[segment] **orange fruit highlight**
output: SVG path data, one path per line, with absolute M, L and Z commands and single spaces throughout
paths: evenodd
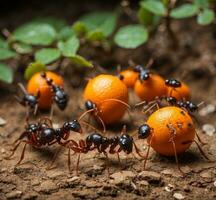
M 152 129 L 152 133 L 148 138 L 148 142 L 149 144 L 151 139 L 151 146 L 154 150 L 160 154 L 167 156 L 175 156 L 172 142 L 170 140 L 172 136 L 174 136 L 173 141 L 174 139 L 177 154 L 183 153 L 183 152 L 189 148 L 194 139 L 195 135 L 195 127 L 192 119 L 189 114 L 182 109 L 174 106 L 169 106 L 160 109 L 156 111 L 148 118 L 147 123 Z M 175 135 L 173 135 L 173 130 L 176 130 Z M 172 127 L 174 127 L 170 129 L 168 125 Z
M 184 99 L 189 100 L 190 98 L 190 90 L 188 86 L 183 82 L 181 82 L 181 87 L 175 88 L 168 87 L 167 92 L 167 96 L 171 96 L 177 98 L 175 99 L 180 100 Z
M 136 94 L 141 100 L 146 101 L 151 101 L 155 99 L 155 97 L 158 97 L 165 96 L 167 92 L 167 88 L 165 84 L 164 79 L 160 76 L 155 74 L 151 74 L 149 79 L 142 81 L 138 80 L 136 81 L 134 89 Z
M 89 81 L 84 91 L 84 99 L 86 100 L 90 100 L 94 103 L 96 104 L 98 110 L 98 114 L 104 122 L 106 124 L 110 124 L 118 122 L 122 118 L 124 114 L 126 109 L 127 109 L 126 106 L 118 102 L 110 100 L 110 102 L 108 99 L 115 99 L 128 103 L 128 90 L 125 84 L 115 76 L 102 74 L 97 76 Z
M 51 107 L 53 100 L 52 98 L 53 96 L 51 89 L 51 87 L 47 85 L 46 81 L 43 77 L 42 79 L 40 72 L 35 74 L 34 74 L 28 82 L 27 87 L 28 94 L 29 93 L 35 95 L 37 94 L 38 90 L 40 91 L 39 104 L 39 108 L 43 109 L 47 109 Z M 63 88 L 63 81 L 62 77 L 55 73 L 48 71 L 46 71 L 47 78 L 53 79 L 53 83 L 59 86 L 62 86 Z
M 138 79 L 138 73 L 133 71 L 134 70 L 127 69 L 122 71 L 121 70 L 120 75 L 122 75 L 124 77 L 122 81 L 123 81 L 128 88 L 133 88 L 137 79 Z

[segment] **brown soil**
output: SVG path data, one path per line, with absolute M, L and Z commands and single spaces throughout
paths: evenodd
M 2 118 L 6 119 L 7 123 L 4 127 L 0 127 L 0 199 L 61 199 L 108 199 L 112 198 L 125 199 L 173 199 L 174 197 L 180 199 L 179 193 L 187 199 L 216 199 L 216 171 L 214 162 L 208 162 L 204 159 L 195 145 L 192 145 L 190 149 L 179 157 L 182 168 L 186 173 L 185 177 L 178 172 L 174 159 L 163 157 L 151 151 L 150 159 L 147 165 L 147 171 L 142 172 L 143 163 L 132 156 L 126 156 L 121 153 L 121 164 L 118 164 L 116 156 L 110 156 L 109 166 L 111 173 L 111 178 L 107 178 L 106 161 L 103 156 L 93 152 L 86 155 L 82 155 L 81 160 L 79 178 L 75 174 L 75 170 L 69 175 L 67 167 L 67 152 L 62 151 L 55 164 L 55 168 L 51 170 L 45 170 L 59 145 L 55 145 L 39 150 L 27 147 L 25 159 L 21 165 L 14 167 L 19 158 L 22 148 L 19 148 L 12 160 L 6 160 L 4 159 L 9 153 L 12 143 L 24 129 L 25 123 L 25 109 L 16 103 L 13 97 L 16 86 L 11 87 L 11 92 L 1 91 L 0 100 L 1 107 L 0 114 Z M 132 59 L 139 63 L 144 64 L 151 55 L 155 58 L 154 70 L 166 77 L 175 77 L 183 80 L 190 86 L 193 100 L 196 102 L 204 101 L 208 104 L 215 104 L 216 95 L 215 90 L 216 79 L 215 78 L 215 66 L 216 62 L 215 53 L 216 45 L 213 27 L 198 27 L 193 20 L 185 22 L 174 22 L 173 26 L 180 42 L 180 48 L 173 50 L 168 47 L 169 42 L 163 27 L 149 40 L 148 44 L 133 51 L 116 48 L 110 53 L 106 53 L 102 56 L 98 56 L 96 51 L 92 57 L 105 66 L 113 65 L 119 63 L 123 65 L 127 64 L 128 59 Z M 55 109 L 54 119 L 54 123 L 61 125 L 66 120 L 79 116 L 83 109 L 83 103 L 82 96 L 83 86 L 73 84 L 81 78 L 74 74 L 66 78 L 66 89 L 70 95 L 70 102 L 65 112 L 61 112 Z M 196 114 L 198 122 L 197 129 L 204 141 L 209 143 L 203 147 L 206 153 L 213 159 L 215 159 L 216 151 L 216 140 L 215 135 L 211 136 L 202 133 L 201 128 L 203 124 L 208 123 L 216 126 L 216 116 L 215 113 L 202 117 Z M 138 125 L 144 122 L 147 117 L 137 112 L 133 113 L 135 123 L 133 126 L 127 115 L 120 124 L 108 128 L 108 136 L 115 134 L 119 134 L 123 124 L 127 124 L 128 128 L 128 133 L 134 131 Z M 133 106 L 138 101 L 131 90 L 131 97 L 130 102 Z M 142 141 L 136 141 L 140 148 L 145 151 L 146 143 Z M 76 135 L 71 136 L 76 140 L 80 139 L 81 135 Z M 75 169 L 76 157 L 74 155 L 72 164 Z M 14 24 L 11 19 L 15 19 L 15 16 L 8 21 L 8 25 Z M 40 113 L 38 117 L 49 115 L 48 113 Z M 87 128 L 83 138 L 88 134 Z M 23 20 L 18 17 L 18 23 Z M 87 76 L 93 76 L 93 74 L 87 74 Z

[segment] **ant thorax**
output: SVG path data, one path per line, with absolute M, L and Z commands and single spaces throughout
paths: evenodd
M 127 134 L 124 134 L 120 136 L 119 141 L 119 145 L 125 153 L 130 154 L 133 150 L 133 138 Z

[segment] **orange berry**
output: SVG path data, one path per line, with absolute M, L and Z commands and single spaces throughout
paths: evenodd
M 165 96 L 167 91 L 167 88 L 164 82 L 164 79 L 160 76 L 155 74 L 151 74 L 149 78 L 146 80 L 142 81 L 138 80 L 136 81 L 134 89 L 136 94 L 141 100 L 146 101 L 151 101 L 155 99 L 155 97 L 158 97 Z
M 176 148 L 177 155 L 178 154 L 182 153 L 189 148 L 194 139 L 195 135 L 195 127 L 192 119 L 189 114 L 182 109 L 174 106 L 169 106 L 160 109 L 154 112 L 148 119 L 146 123 L 152 128 L 152 133 L 148 138 L 148 142 L 149 144 L 151 139 L 151 147 L 157 152 L 163 155 L 168 156 L 173 156 L 175 155 L 172 142 L 171 141 L 172 135 Z M 175 130 L 175 133 L 172 131 Z M 169 128 L 169 126 L 171 127 L 173 128 Z
M 84 98 L 85 100 L 89 100 L 96 104 L 97 108 L 99 112 L 98 113 L 99 117 L 103 120 L 105 124 L 110 124 L 118 122 L 123 116 L 125 112 L 126 108 L 126 106 L 116 101 L 108 100 L 110 99 L 114 99 L 119 100 L 125 103 L 128 103 L 128 90 L 125 84 L 115 76 L 102 74 L 102 75 L 97 76 L 89 81 L 84 91 Z
M 168 87 L 167 92 L 167 96 L 171 96 L 177 98 L 175 99 L 180 100 L 184 99 L 189 100 L 190 98 L 190 90 L 188 86 L 183 82 L 181 82 L 181 86 L 177 88 Z
M 126 69 L 128 70 L 124 70 L 120 72 L 120 76 L 121 75 L 123 76 L 123 80 L 122 80 L 128 88 L 133 88 L 138 77 L 138 73 L 133 71 L 134 70 Z
M 43 109 L 47 109 L 51 107 L 53 101 L 52 99 L 53 95 L 50 86 L 47 85 L 46 80 L 42 77 L 41 76 L 40 72 L 35 74 L 34 74 L 28 82 L 27 87 L 27 91 L 31 94 L 36 95 L 38 91 L 40 91 L 39 104 L 39 108 Z M 49 78 L 53 80 L 54 84 L 58 85 L 63 87 L 63 78 L 55 73 L 48 71 L 46 71 L 47 78 Z

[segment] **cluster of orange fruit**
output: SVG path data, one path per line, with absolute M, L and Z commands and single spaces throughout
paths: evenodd
M 106 74 L 99 75 L 89 80 L 84 90 L 83 96 L 85 101 L 86 112 L 81 117 L 81 118 L 85 116 L 85 114 L 89 113 L 102 123 L 103 126 L 119 122 L 125 113 L 126 110 L 130 108 L 128 104 L 129 98 L 129 92 L 128 88 L 133 88 L 138 97 L 143 101 L 149 102 L 161 97 L 173 97 L 177 100 L 188 100 L 190 97 L 190 92 L 189 88 L 185 83 L 172 79 L 164 80 L 160 75 L 149 72 L 141 67 L 136 67 L 138 68 L 122 70 L 118 76 Z M 190 114 L 186 109 L 173 105 L 169 105 L 158 109 L 149 116 L 146 122 L 144 122 L 144 126 L 140 126 L 143 130 L 138 131 L 138 133 L 144 131 L 143 133 L 150 132 L 144 136 L 140 135 L 139 138 L 146 139 L 151 147 L 157 152 L 163 155 L 170 156 L 176 156 L 177 160 L 177 154 L 181 153 L 188 149 L 193 142 L 198 143 L 194 140 L 196 135 L 200 139 L 197 134 L 193 120 Z M 29 93 L 36 95 L 39 89 L 41 94 L 39 100 L 39 108 L 47 108 L 51 106 L 52 100 L 52 93 L 43 78 L 42 79 L 39 72 L 31 78 L 28 83 L 27 89 Z M 46 72 L 48 78 L 51 78 L 56 85 L 63 86 L 63 80 L 60 76 L 50 72 Z M 147 125 L 149 129 L 144 130 Z

